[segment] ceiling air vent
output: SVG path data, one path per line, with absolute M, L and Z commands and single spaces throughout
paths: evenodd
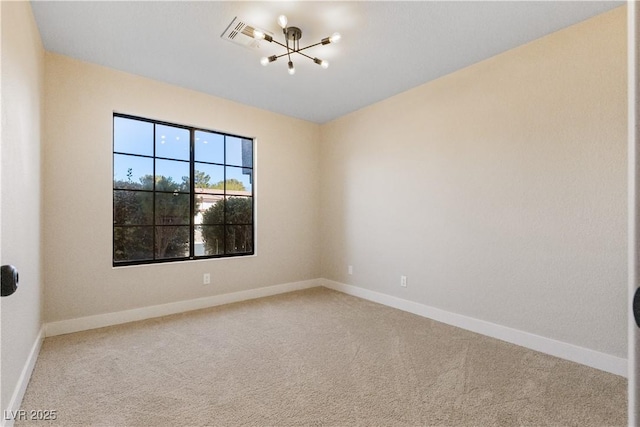
M 221 36 L 224 39 L 249 48 L 259 48 L 259 41 L 253 37 L 255 27 L 248 25 L 245 21 L 235 17 Z M 265 34 L 272 34 L 269 32 L 261 29 L 259 30 Z

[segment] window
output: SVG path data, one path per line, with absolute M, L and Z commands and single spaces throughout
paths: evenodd
M 113 266 L 219 257 L 253 255 L 254 248 L 253 139 L 114 113 L 113 120 Z

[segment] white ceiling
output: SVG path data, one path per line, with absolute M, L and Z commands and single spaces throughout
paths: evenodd
M 150 2 L 99 2 L 35 1 L 32 5 L 45 48 L 50 51 L 287 115 L 319 123 L 323 123 L 540 37 L 624 4 L 624 2 L 598 1 L 428 2 L 334 2 L 330 1 L 270 2 Z M 307 53 L 329 61 L 331 65 L 326 71 L 304 57 L 293 58 L 297 71 L 294 76 L 288 76 L 286 61 L 280 60 L 263 68 L 258 59 L 271 53 L 275 45 L 262 41 L 260 50 L 242 47 L 219 37 L 236 15 L 250 24 L 273 32 L 276 39 L 285 42 L 276 21 L 279 14 L 288 15 L 289 25 L 301 27 L 303 34 L 301 46 L 314 43 L 338 30 L 343 37 L 340 43 L 312 48 Z

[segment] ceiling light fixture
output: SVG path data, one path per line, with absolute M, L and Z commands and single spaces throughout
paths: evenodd
M 312 47 L 338 42 L 341 38 L 340 34 L 336 32 L 332 36 L 321 39 L 321 41 L 302 48 L 299 43 L 302 36 L 302 32 L 300 28 L 292 26 L 288 26 L 288 21 L 286 15 L 280 15 L 277 20 L 278 24 L 282 27 L 286 44 L 280 43 L 271 36 L 257 29 L 252 30 L 254 39 L 263 40 L 277 44 L 287 49 L 286 53 L 261 58 L 260 63 L 265 66 L 281 57 L 287 56 L 288 62 L 288 71 L 290 75 L 295 74 L 295 68 L 291 56 L 293 54 L 298 54 L 310 59 L 320 66 L 324 69 L 328 68 L 329 64 L 326 60 L 322 60 L 316 57 L 310 56 L 302 52 Z

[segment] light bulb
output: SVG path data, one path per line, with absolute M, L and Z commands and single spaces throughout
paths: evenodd
M 286 28 L 288 21 L 286 16 L 284 15 L 280 15 L 277 20 L 278 23 L 283 29 Z
M 253 34 L 254 38 L 259 39 L 264 39 L 265 37 L 265 33 L 262 32 L 262 31 L 254 29 Z
M 273 55 L 269 57 L 262 57 L 260 61 L 260 63 L 264 66 L 268 65 L 268 64 L 277 60 L 277 56 L 275 55 Z
M 288 64 L 288 71 L 290 75 L 294 75 L 295 73 L 295 69 L 293 64 L 292 61 L 289 61 Z
M 337 32 L 336 32 L 331 36 L 329 38 L 330 42 L 333 43 L 337 43 L 341 38 L 341 34 Z
M 313 61 L 317 64 L 319 65 L 324 69 L 328 68 L 329 64 L 329 62 L 324 60 L 320 60 L 319 58 L 313 58 Z

